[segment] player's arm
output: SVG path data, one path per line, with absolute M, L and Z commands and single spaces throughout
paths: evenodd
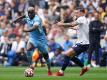
M 72 28 L 78 25 L 84 24 L 84 19 L 80 17 L 81 18 L 79 18 L 76 20 L 70 23 L 63 23 L 59 22 L 58 25 L 70 28 Z M 88 23 L 87 22 L 87 24 L 88 24 Z
M 67 23 L 60 23 L 59 21 L 58 25 L 60 26 L 63 26 L 67 28 L 71 28 L 77 26 L 78 24 L 74 21 L 75 22 Z
M 16 22 L 21 20 L 21 19 L 25 18 L 25 15 L 19 17 L 13 21 L 12 22 L 12 23 L 16 23 Z
M 33 31 L 38 28 L 39 24 L 39 22 L 35 22 L 33 26 L 34 27 L 28 28 L 24 28 L 23 32 L 24 31 L 25 32 L 29 32 Z

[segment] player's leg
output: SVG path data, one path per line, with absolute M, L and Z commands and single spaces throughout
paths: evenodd
M 52 75 L 51 68 L 51 63 L 49 59 L 49 55 L 47 53 L 43 53 L 43 56 L 46 61 L 46 63 L 48 67 L 48 75 Z
M 32 63 L 32 56 L 34 49 L 34 47 L 32 43 L 30 42 L 28 42 L 27 45 L 27 53 L 26 53 L 29 65 L 33 64 Z
M 40 47 L 38 48 L 42 54 L 44 58 L 46 61 L 46 63 L 48 67 L 48 75 L 52 75 L 51 68 L 51 63 L 49 59 L 48 50 L 48 45 L 46 44 L 42 44 L 38 46 Z
M 26 56 L 27 54 L 27 58 L 29 62 L 29 66 L 25 71 L 26 74 L 26 71 L 31 69 L 33 72 L 31 78 L 33 76 L 36 63 L 37 59 L 38 61 L 39 55 L 37 48 L 35 51 L 31 51 L 33 50 L 29 48 L 34 48 L 33 44 L 31 43 L 30 42 L 27 46 L 27 51 L 28 49 Z
M 89 47 L 89 44 L 86 44 L 86 45 L 77 45 L 78 46 L 73 48 L 75 52 L 75 55 L 78 55 L 81 54 L 83 52 L 87 51 Z M 77 63 L 78 65 L 81 65 L 81 67 L 82 68 L 80 72 L 80 76 L 82 76 L 83 74 L 89 70 L 89 67 L 86 66 L 83 66 L 84 65 L 78 64 L 78 62 Z M 76 59 L 78 61 L 78 60 Z M 84 64 L 82 63 L 82 64 Z M 81 63 L 81 62 L 80 62 Z
M 75 56 L 72 58 L 65 55 L 64 60 L 64 65 L 63 63 L 61 70 L 59 71 L 63 73 L 67 67 L 69 64 L 70 59 L 71 60 L 75 63 L 82 68 L 83 66 L 84 68 L 84 64 Z M 61 74 L 63 75 L 65 74 Z
M 58 76 L 64 76 L 64 72 L 68 65 L 71 58 L 67 53 L 69 52 L 69 50 L 72 51 L 73 55 L 75 53 L 72 48 L 68 50 L 65 52 L 64 51 L 65 57 L 64 58 L 64 62 L 61 68 L 56 74 Z M 65 53 L 66 53 L 66 54 L 65 55 Z
M 64 51 L 65 57 L 64 64 L 63 64 L 61 69 L 57 72 L 57 76 L 63 76 L 64 75 L 64 71 L 66 68 L 69 62 L 69 61 L 71 57 L 73 61 L 84 69 L 85 69 L 83 66 L 83 65 L 79 59 L 73 56 L 78 55 L 82 52 L 86 51 L 88 48 L 88 46 L 78 46 L 74 48 L 71 48 L 65 52 Z M 83 48 L 82 49 L 82 47 L 83 47 Z
M 71 59 L 72 61 L 80 67 L 83 68 L 84 67 L 84 63 L 82 63 L 80 59 L 75 56 L 72 58 Z

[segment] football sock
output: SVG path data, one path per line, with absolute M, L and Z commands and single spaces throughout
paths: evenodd
M 48 70 L 50 71 L 51 64 L 49 58 L 48 53 L 44 53 L 43 56 L 46 61 L 47 67 L 48 65 Z
M 61 69 L 62 71 L 66 71 L 65 70 L 69 63 L 70 59 L 70 57 L 66 56 L 64 58 L 64 62 Z
M 84 67 L 84 64 L 75 56 L 70 59 L 79 66 L 82 67 Z
M 27 55 L 26 53 L 29 65 L 33 64 L 32 63 L 32 57 L 33 51 L 27 51 Z
M 47 58 L 46 63 L 48 67 L 48 70 L 50 70 L 51 64 L 50 65 L 50 60 L 48 59 Z
M 67 56 L 65 56 L 63 65 L 62 66 L 61 70 L 64 71 L 65 71 L 66 68 L 69 64 L 70 59 L 71 60 L 81 67 L 84 67 L 84 64 L 76 57 L 71 58 Z

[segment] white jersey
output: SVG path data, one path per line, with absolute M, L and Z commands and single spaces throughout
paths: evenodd
M 77 33 L 78 39 L 77 43 L 84 44 L 89 44 L 89 23 L 85 16 L 83 16 L 79 17 L 76 21 L 77 25 L 78 23 L 78 28 Z

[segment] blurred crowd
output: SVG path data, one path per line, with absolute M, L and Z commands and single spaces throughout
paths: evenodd
M 73 21 L 75 17 L 74 18 L 75 10 L 76 8 L 81 7 L 85 9 L 85 13 L 88 21 L 90 22 L 96 19 L 95 18 L 94 13 L 98 13 L 99 15 L 99 19 L 103 25 L 102 27 L 101 25 L 101 29 L 103 29 L 100 36 L 100 42 L 101 46 L 99 49 L 99 65 L 102 66 L 107 66 L 107 0 L 0 0 L 0 64 L 3 64 L 4 66 L 19 65 L 28 65 L 27 59 L 26 56 L 26 44 L 29 38 L 28 33 L 24 33 L 22 28 L 27 26 L 24 22 L 20 22 L 20 21 L 13 25 L 11 22 L 22 15 L 26 14 L 27 12 L 27 8 L 30 6 L 34 6 L 36 14 L 38 14 L 41 18 L 43 22 L 43 27 L 45 28 L 48 42 L 49 48 L 49 56 L 53 66 L 58 66 L 62 65 L 63 61 L 63 54 L 61 54 L 61 51 L 63 51 L 67 50 L 74 45 L 77 39 L 76 30 L 72 29 L 67 29 L 63 27 L 59 27 L 57 24 L 58 21 L 62 21 L 63 22 L 68 23 Z M 83 53 L 82 55 L 78 56 L 79 58 L 85 62 L 87 57 L 87 55 Z M 94 68 L 95 66 L 95 59 L 96 57 L 93 52 L 92 64 Z M 75 64 L 71 61 L 70 65 L 74 65 Z

